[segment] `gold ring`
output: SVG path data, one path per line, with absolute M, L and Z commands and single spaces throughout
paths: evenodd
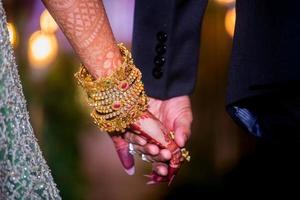
M 191 158 L 190 154 L 189 156 L 189 152 L 190 151 L 186 150 L 186 148 L 182 148 L 181 151 L 182 155 L 185 159 L 186 161 L 190 162 Z

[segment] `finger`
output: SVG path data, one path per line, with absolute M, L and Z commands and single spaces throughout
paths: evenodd
M 153 158 L 151 159 L 157 162 L 165 162 L 171 159 L 172 155 L 170 151 L 167 149 L 162 149 L 157 156 L 147 156 L 149 157 Z
M 160 151 L 159 158 L 161 161 L 167 161 L 171 159 L 172 155 L 173 154 L 169 151 L 171 150 L 166 149 L 163 149 Z
M 162 149 L 157 156 L 146 156 L 147 159 L 153 162 L 153 161 L 156 162 L 165 162 L 170 160 L 172 155 L 170 151 L 167 149 Z
M 179 147 L 184 147 L 187 141 L 191 134 L 191 126 L 192 120 L 191 120 L 184 118 L 180 118 L 176 120 L 175 119 L 174 127 L 175 137 L 175 141 Z
M 156 145 L 152 144 L 146 144 L 145 146 L 135 145 L 133 145 L 133 146 L 135 150 L 136 151 L 141 154 L 151 155 L 154 156 L 159 154 L 159 149 Z
M 158 175 L 163 176 L 167 176 L 168 174 L 168 165 L 164 163 L 158 162 L 154 163 L 153 164 L 153 169 Z
M 134 157 L 129 152 L 128 143 L 120 136 L 113 136 L 111 137 L 114 143 L 114 145 L 116 149 L 117 153 L 122 165 L 124 168 L 125 172 L 129 175 L 133 175 L 135 172 L 134 161 Z
M 143 146 L 148 142 L 143 138 L 142 137 L 130 132 L 126 132 L 124 136 L 124 138 L 127 142 L 138 145 Z

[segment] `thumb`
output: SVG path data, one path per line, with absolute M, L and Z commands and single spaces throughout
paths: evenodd
M 192 120 L 191 120 L 184 118 L 177 118 L 174 123 L 175 141 L 180 148 L 184 147 L 188 139 L 191 134 L 191 126 Z
M 117 152 L 119 158 L 125 171 L 128 175 L 133 175 L 135 172 L 134 159 L 133 155 L 129 153 L 128 143 L 120 136 L 111 136 L 112 139 Z

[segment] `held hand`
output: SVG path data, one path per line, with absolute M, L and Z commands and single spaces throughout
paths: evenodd
M 176 144 L 180 147 L 184 147 L 185 144 L 191 133 L 190 129 L 192 121 L 192 114 L 190 100 L 188 96 L 182 96 L 169 99 L 164 101 L 155 99 L 151 99 L 149 103 L 149 111 L 154 114 L 153 121 L 157 120 L 157 117 L 161 121 L 167 130 L 173 130 L 175 133 L 175 140 Z M 137 152 L 145 154 L 147 159 L 155 163 L 153 165 L 154 170 L 158 175 L 165 176 L 168 174 L 167 165 L 163 162 L 169 161 L 172 155 L 168 149 L 163 149 L 163 146 L 155 145 L 151 143 L 147 143 L 147 138 L 129 132 L 125 134 L 125 139 L 130 143 L 134 144 L 134 148 Z M 155 124 L 147 123 L 141 124 L 142 128 L 146 129 L 148 134 L 152 135 L 153 138 L 156 138 L 159 130 L 155 130 Z
M 162 162 L 167 161 L 171 159 L 171 153 L 169 150 L 165 149 L 160 150 L 160 148 L 165 148 L 167 145 L 165 138 L 158 138 L 159 135 L 163 135 L 168 133 L 166 129 L 162 127 L 160 122 L 150 113 L 146 112 L 140 117 L 148 122 L 141 124 L 142 120 L 137 121 L 133 126 L 132 124 L 132 130 L 134 133 L 127 132 L 125 135 L 115 134 L 111 134 L 111 140 L 112 138 L 117 153 L 123 167 L 125 171 L 128 175 L 133 175 L 135 172 L 134 160 L 134 156 L 130 152 L 129 144 L 128 141 L 131 141 L 132 144 L 139 144 L 135 146 L 135 150 L 141 154 L 150 155 L 146 157 L 150 161 L 158 161 Z M 167 175 L 167 164 L 155 164 L 153 168 L 161 174 Z M 150 121 L 151 126 L 146 126 Z M 147 132 L 147 134 L 140 134 L 143 132 Z M 153 138 L 158 139 L 155 142 Z M 153 143 L 159 143 L 159 146 Z
M 174 131 L 175 135 L 175 141 L 179 147 L 184 147 L 187 141 L 191 134 L 191 126 L 193 118 L 192 114 L 190 98 L 187 96 L 180 96 L 176 97 L 166 100 L 162 100 L 151 98 L 149 104 L 149 111 L 162 122 L 167 129 Z
M 167 137 L 168 132 L 158 119 L 154 117 L 151 113 L 145 112 L 138 121 L 131 125 L 131 129 L 134 133 L 118 134 L 119 133 L 113 134 L 111 132 L 111 137 L 122 165 L 124 169 L 128 175 L 133 175 L 135 171 L 134 162 L 134 158 L 130 151 L 128 141 L 130 140 L 132 144 L 139 144 L 135 146 L 135 151 L 141 154 L 148 155 L 152 156 L 147 156 L 148 160 L 153 161 L 160 161 L 162 162 L 171 159 L 171 153 L 168 149 L 159 150 L 162 148 L 166 148 L 169 144 L 169 140 Z M 163 168 L 156 163 L 155 168 L 162 174 L 167 175 L 167 165 L 163 164 L 164 168 Z
M 185 157 L 180 148 L 173 139 L 174 137 L 173 133 L 168 130 L 155 116 L 150 113 L 151 112 L 146 111 L 141 115 L 137 121 L 130 125 L 130 130 L 136 134 L 141 138 L 145 139 L 148 144 L 156 145 L 159 150 L 169 151 L 171 155 L 170 161 L 163 163 L 153 163 L 154 168 L 152 173 L 146 176 L 151 180 L 147 184 L 152 184 L 162 182 L 167 182 L 171 183 L 178 171 Z M 142 160 L 152 160 L 156 159 L 161 161 L 162 153 L 158 155 L 154 156 L 146 156 L 142 153 Z M 164 175 L 162 177 L 157 171 L 158 171 Z M 141 147 L 140 151 L 143 151 Z

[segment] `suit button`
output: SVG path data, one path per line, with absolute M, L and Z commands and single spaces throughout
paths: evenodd
M 160 79 L 162 77 L 163 73 L 161 68 L 155 67 L 152 72 L 152 75 L 155 77 L 153 78 Z
M 154 59 L 154 64 L 159 67 L 163 66 L 165 63 L 165 58 L 161 56 L 156 56 Z
M 162 43 L 165 43 L 167 40 L 167 36 L 168 38 L 167 33 L 161 31 L 157 33 L 157 40 Z
M 165 53 L 167 49 L 166 45 L 162 44 L 158 44 L 155 49 L 157 53 L 161 55 Z

